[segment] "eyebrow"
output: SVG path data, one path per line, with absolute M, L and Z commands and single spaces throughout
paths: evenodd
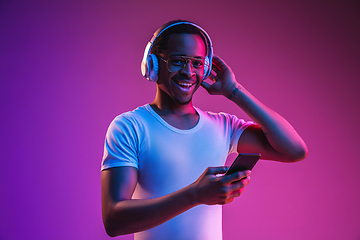
M 170 57 L 175 56 L 185 57 L 192 58 L 201 59 L 205 59 L 205 57 L 199 56 L 190 56 L 179 54 L 174 53 L 176 54 L 171 54 Z

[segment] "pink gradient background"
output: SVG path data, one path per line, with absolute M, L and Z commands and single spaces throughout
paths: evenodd
M 359 142 L 360 32 L 360 1 L 256 1 L 161 1 L 46 1 L 16 1 L 2 0 L 0 4 L 0 141 L 2 170 L 0 176 L 0 239 L 50 239 L 54 240 L 73 239 L 109 239 L 102 226 L 100 195 L 100 162 L 102 157 L 104 136 L 109 123 L 116 115 L 152 101 L 155 95 L 155 84 L 148 83 L 140 74 L 140 64 L 145 46 L 155 30 L 167 21 L 180 18 L 193 21 L 204 27 L 212 38 L 215 52 L 230 65 L 241 83 L 258 98 L 290 121 L 309 146 L 309 157 L 302 162 L 291 164 L 261 161 L 253 171 L 251 183 L 240 198 L 224 207 L 224 240 L 241 239 L 360 239 L 360 161 L 358 157 Z M 244 113 L 223 97 L 210 96 L 201 88 L 194 98 L 194 104 L 204 110 L 224 111 L 249 119 Z M 117 239 L 128 240 L 133 238 L 129 235 Z

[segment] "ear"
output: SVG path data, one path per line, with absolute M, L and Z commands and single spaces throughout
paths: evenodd
M 153 54 L 150 54 L 147 59 L 147 79 L 151 82 L 157 82 L 158 78 L 158 72 L 159 66 L 157 56 Z
M 208 56 L 205 56 L 205 61 L 204 65 L 205 63 L 204 69 L 203 80 L 205 80 L 209 75 L 209 70 L 210 66 L 209 64 L 209 60 Z M 211 72 L 211 69 L 210 70 Z

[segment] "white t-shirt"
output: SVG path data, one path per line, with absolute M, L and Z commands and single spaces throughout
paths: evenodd
M 123 166 L 131 166 L 138 169 L 138 183 L 133 195 L 133 199 L 145 199 L 156 198 L 176 191 L 196 181 L 207 167 L 224 166 L 228 153 L 236 152 L 238 139 L 245 128 L 254 123 L 245 121 L 229 114 L 204 112 L 195 107 L 200 119 L 194 127 L 188 130 L 177 129 L 167 123 L 147 104 L 129 112 L 117 116 L 110 125 L 105 140 L 104 153 L 101 170 Z M 199 205 L 154 228 L 135 234 L 135 240 L 166 240 L 171 239 L 222 240 L 222 207 L 218 205 L 211 206 L 205 205 Z

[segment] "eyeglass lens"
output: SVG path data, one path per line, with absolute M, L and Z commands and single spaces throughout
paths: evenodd
M 190 61 L 194 70 L 203 70 L 204 68 L 205 63 L 204 59 L 199 58 L 187 58 L 179 56 L 172 56 L 174 57 L 170 57 L 167 61 L 167 66 L 169 71 L 172 72 L 178 71 L 186 65 L 188 61 Z

